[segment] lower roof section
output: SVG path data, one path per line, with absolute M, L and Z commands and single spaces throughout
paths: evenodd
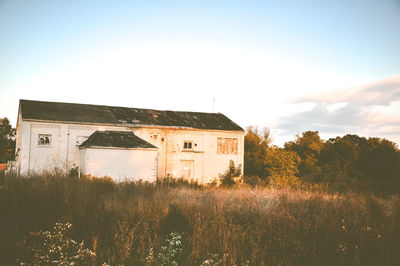
M 149 148 L 153 149 L 157 147 L 135 135 L 133 132 L 127 131 L 96 131 L 91 135 L 90 135 L 88 139 L 82 143 L 79 147 L 82 148 L 96 147 L 129 148 Z

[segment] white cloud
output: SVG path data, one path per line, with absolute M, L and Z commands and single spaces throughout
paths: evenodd
M 387 138 L 400 144 L 400 74 L 393 77 L 348 89 L 336 90 L 324 93 L 314 96 L 308 96 L 295 99 L 293 102 L 300 104 L 306 102 L 316 104 L 311 110 L 281 117 L 279 126 L 286 130 L 285 135 L 299 133 L 308 130 L 318 130 L 323 134 L 331 136 L 347 134 L 352 133 L 370 137 L 374 136 L 379 137 Z
M 351 103 L 364 106 L 379 105 L 387 105 L 394 101 L 400 100 L 400 74 L 392 77 L 362 85 L 355 87 L 323 92 L 314 96 L 315 95 L 303 96 L 299 97 L 291 101 L 297 103 L 311 101 L 309 102 L 330 103 L 351 102 Z
M 347 106 L 348 104 L 348 102 L 341 102 L 337 103 L 329 104 L 325 107 L 331 112 L 334 112 Z

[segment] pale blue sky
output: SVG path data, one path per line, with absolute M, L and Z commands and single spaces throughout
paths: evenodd
M 291 1 L 200 1 L 196 3 L 184 1 L 76 1 L 0 1 L 0 117 L 7 116 L 15 123 L 19 98 L 29 99 L 86 103 L 178 110 L 212 111 L 212 99 L 216 98 L 216 111 L 222 112 L 244 127 L 251 125 L 266 126 L 272 129 L 276 143 L 280 144 L 305 130 L 319 130 L 324 137 L 353 133 L 368 136 L 388 137 L 400 144 L 400 1 Z M 339 92 L 345 97 L 348 91 L 356 91 L 365 97 L 375 97 L 389 83 L 394 85 L 390 102 L 370 102 L 368 106 L 357 103 L 353 94 L 333 103 L 329 98 Z M 372 86 L 375 91 L 368 94 L 362 93 Z M 332 104 L 339 104 L 339 109 L 332 108 Z M 356 119 L 351 121 L 342 117 Z

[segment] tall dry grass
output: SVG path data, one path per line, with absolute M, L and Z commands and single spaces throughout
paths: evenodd
M 0 265 L 14 264 L 18 258 L 31 256 L 17 245 L 32 232 L 51 228 L 58 220 L 72 223 L 72 238 L 85 241 L 86 245 L 96 251 L 96 264 L 107 263 L 113 265 L 146 265 L 145 257 L 152 247 L 156 253 L 171 231 L 181 232 L 183 238 L 183 252 L 179 259 L 180 265 L 200 265 L 204 260 L 213 257 L 222 265 L 400 265 L 400 200 L 398 196 L 378 197 L 373 194 L 331 194 L 315 191 L 314 192 L 241 187 L 228 189 L 191 186 L 182 182 L 169 184 L 129 183 L 114 184 L 110 179 L 71 178 L 66 176 L 46 174 L 28 178 L 10 175 L 1 178 L 0 201 Z

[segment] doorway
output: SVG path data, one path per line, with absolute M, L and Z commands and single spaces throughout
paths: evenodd
M 181 160 L 181 164 L 180 162 L 181 168 L 181 177 L 182 177 L 187 180 L 189 180 L 193 179 L 193 169 L 194 161 L 192 160 Z

